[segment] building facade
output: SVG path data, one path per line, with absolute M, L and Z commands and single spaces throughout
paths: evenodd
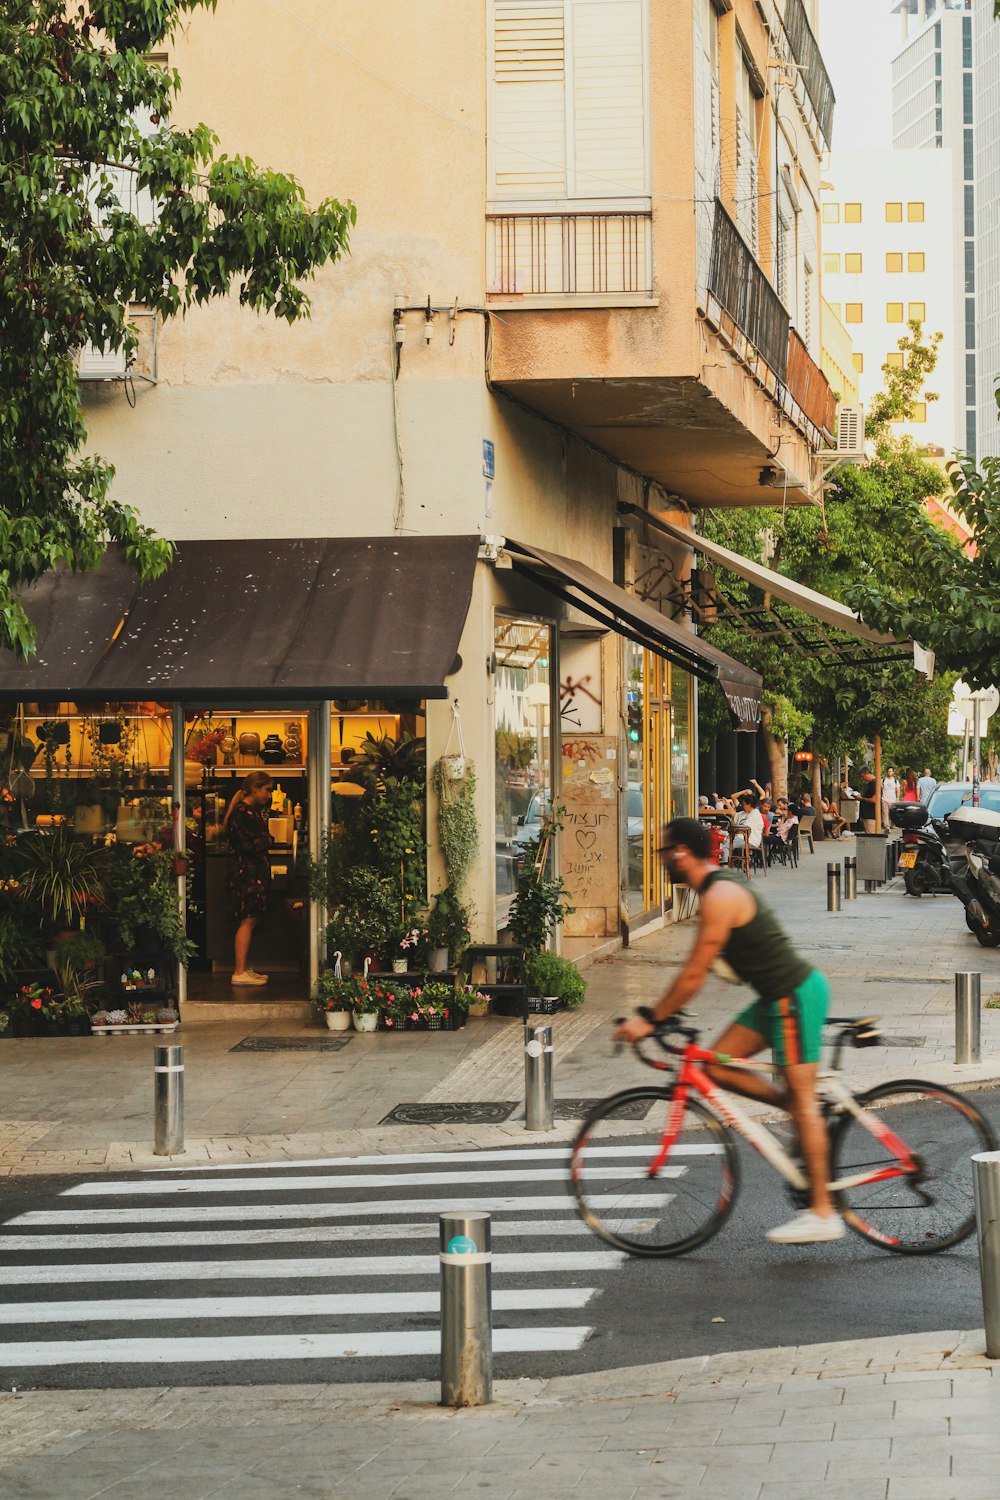
M 942 333 L 937 366 L 926 386 L 938 399 L 915 402 L 909 419 L 897 429 L 922 444 L 938 444 L 950 453 L 965 448 L 964 382 L 959 407 L 953 378 L 956 346 L 964 348 L 964 329 L 955 329 L 955 242 L 952 230 L 952 152 L 898 151 L 831 153 L 828 186 L 823 203 L 823 292 L 850 334 L 861 399 L 866 405 L 883 384 L 883 365 L 904 359 L 897 346 L 901 337 L 909 335 L 908 322 L 918 318 L 926 334 Z
M 1000 456 L 1000 438 L 995 391 L 1000 375 L 1000 37 L 992 6 L 984 0 L 973 0 L 973 81 L 977 131 L 975 148 L 976 202 L 975 206 L 977 306 L 976 322 L 978 346 L 977 360 L 978 455 Z
M 367 731 L 426 735 L 429 768 L 461 740 L 476 769 L 481 851 L 468 890 L 480 941 L 502 932 L 527 844 L 554 800 L 568 810 L 556 859 L 576 907 L 561 940 L 570 955 L 602 946 L 670 913 L 671 894 L 655 853 L 662 819 L 694 808 L 696 682 L 719 680 L 743 729 L 754 729 L 759 681 L 698 640 L 690 619 L 691 549 L 649 523 L 662 518 L 690 532 L 702 507 L 812 502 L 817 492 L 816 452 L 832 434 L 835 408 L 819 364 L 819 161 L 830 135 L 833 100 L 815 37 L 815 3 L 738 0 L 446 0 L 432 8 L 301 0 L 294 11 L 258 0 L 223 0 L 214 14 L 193 13 L 169 54 L 184 80 L 177 124 L 208 119 L 227 149 L 296 173 L 313 201 L 331 193 L 359 204 L 350 257 L 315 278 L 311 321 L 289 328 L 244 314 L 234 300 L 196 309 L 161 329 L 131 406 L 119 378 L 84 383 L 91 447 L 116 463 L 116 489 L 159 531 L 177 540 L 199 629 L 232 633 L 248 617 L 304 613 L 284 668 L 215 679 L 186 677 L 176 656 L 156 667 L 144 696 L 193 708 L 240 737 L 296 732 L 312 848 L 336 821 L 336 791 Z M 359 621 L 366 645 L 349 670 L 328 651 L 304 664 L 300 642 L 318 624 L 301 599 L 309 566 L 329 593 L 326 620 Z M 398 660 L 459 608 L 448 667 L 408 678 Z M 40 698 L 73 698 L 69 684 L 10 669 L 2 682 L 41 714 Z M 145 628 L 139 608 L 92 677 L 92 694 Z M 428 789 L 429 894 L 445 883 L 433 788 Z M 413 616 L 394 648 L 382 638 L 399 607 Z
M 892 7 L 902 15 L 902 44 L 892 60 L 892 110 L 893 144 L 895 148 L 945 151 L 952 157 L 952 192 L 951 221 L 954 240 L 954 295 L 952 369 L 956 417 L 964 416 L 964 434 L 959 420 L 955 448 L 975 454 L 977 449 L 976 223 L 975 219 L 976 179 L 973 22 L 972 0 L 901 0 Z M 943 383 L 946 374 L 939 361 L 938 383 Z

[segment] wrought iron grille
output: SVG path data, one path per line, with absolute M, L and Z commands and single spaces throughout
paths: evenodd
M 787 367 L 789 339 L 789 315 L 723 205 L 717 199 L 715 207 L 708 289 L 737 328 L 762 357 L 779 380 L 784 381 Z
M 831 144 L 833 115 L 835 103 L 833 87 L 823 61 L 819 46 L 811 27 L 802 0 L 784 0 L 784 28 L 796 63 L 801 71 L 804 87 L 815 112 L 821 133 L 828 148 Z
M 490 258 L 489 286 L 492 295 L 508 297 L 521 296 L 648 295 L 652 293 L 651 240 L 651 211 L 638 212 L 517 213 L 488 215 Z

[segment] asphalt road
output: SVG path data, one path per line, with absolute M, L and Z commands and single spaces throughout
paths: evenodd
M 494 1206 L 494 1323 L 498 1377 L 543 1376 L 590 1371 L 722 1351 L 979 1326 L 981 1311 L 974 1239 L 943 1255 L 910 1259 L 881 1252 L 855 1236 L 825 1247 L 774 1248 L 763 1238 L 765 1229 L 789 1216 L 789 1205 L 774 1173 L 740 1143 L 745 1176 L 738 1206 L 718 1238 L 686 1257 L 657 1262 L 617 1257 L 580 1225 L 565 1198 L 564 1153 L 536 1141 L 510 1152 L 292 1165 L 279 1168 L 5 1181 L 0 1232 L 0 1380 L 5 1388 L 431 1379 L 437 1372 L 437 1212 L 443 1207 Z M 1000 1089 L 976 1093 L 977 1104 L 1000 1125 Z

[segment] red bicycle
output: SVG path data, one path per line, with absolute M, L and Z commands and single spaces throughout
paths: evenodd
M 719 1233 L 734 1205 L 740 1184 L 740 1165 L 733 1134 L 742 1135 L 784 1179 L 793 1202 L 800 1209 L 808 1204 L 808 1182 L 803 1168 L 760 1121 L 752 1118 L 705 1073 L 704 1064 L 767 1070 L 773 1065 L 734 1058 L 703 1048 L 689 1017 L 679 1011 L 648 1039 L 670 1058 L 652 1057 L 637 1043 L 636 1053 L 647 1066 L 672 1075 L 669 1084 L 628 1089 L 601 1102 L 584 1121 L 571 1149 L 571 1184 L 580 1214 L 589 1227 L 605 1241 L 636 1256 L 662 1257 L 686 1254 Z M 855 1095 L 838 1072 L 843 1046 L 873 1046 L 883 1041 L 872 1019 L 831 1018 L 826 1025 L 836 1029 L 831 1065 L 820 1072 L 817 1089 L 830 1134 L 831 1190 L 848 1225 L 874 1245 L 899 1254 L 933 1254 L 962 1242 L 976 1227 L 970 1158 L 975 1152 L 998 1149 L 992 1124 L 965 1097 L 945 1087 L 913 1079 L 892 1081 Z

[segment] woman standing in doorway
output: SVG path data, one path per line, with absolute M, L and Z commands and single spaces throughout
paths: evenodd
M 228 807 L 222 828 L 232 850 L 232 856 L 226 877 L 226 889 L 236 927 L 232 985 L 259 986 L 267 983 L 267 976 L 258 974 L 247 964 L 253 929 L 267 911 L 270 891 L 269 836 L 265 813 L 270 802 L 273 782 L 266 772 L 254 771 L 247 775 Z

